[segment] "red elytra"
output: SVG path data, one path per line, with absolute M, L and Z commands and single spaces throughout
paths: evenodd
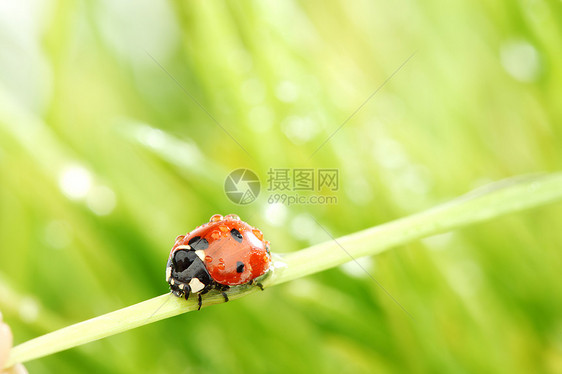
M 198 227 L 186 235 L 178 237 L 170 254 L 170 258 L 179 247 L 188 246 L 197 251 L 204 251 L 204 265 L 212 279 L 219 284 L 233 286 L 247 283 L 264 274 L 270 269 L 271 261 L 268 242 L 264 240 L 261 231 L 244 222 L 243 223 L 237 215 L 231 214 L 224 217 L 217 215 L 212 216 L 209 222 Z

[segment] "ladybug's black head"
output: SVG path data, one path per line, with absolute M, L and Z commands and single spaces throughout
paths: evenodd
M 170 286 L 172 292 L 177 296 L 182 296 L 185 294 L 186 300 L 191 292 L 196 293 L 209 288 L 213 282 L 202 260 L 193 249 L 185 249 L 181 248 L 173 252 L 168 261 L 166 272 L 166 279 Z

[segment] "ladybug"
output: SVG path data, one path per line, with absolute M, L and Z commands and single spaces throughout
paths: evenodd
M 227 303 L 228 297 L 225 292 L 232 286 L 254 284 L 263 290 L 263 286 L 254 280 L 269 271 L 271 266 L 271 257 L 268 241 L 264 241 L 261 231 L 240 220 L 237 215 L 229 214 L 224 217 L 218 214 L 212 216 L 209 222 L 198 227 L 186 235 L 178 236 L 170 253 L 166 269 L 166 280 L 169 284 L 172 293 L 187 300 L 191 293 L 198 295 L 198 310 L 202 305 L 202 295 L 213 289 L 220 291 Z

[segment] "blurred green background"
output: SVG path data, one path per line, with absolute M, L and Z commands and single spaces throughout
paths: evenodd
M 213 213 L 235 213 L 262 230 L 276 253 L 290 252 L 330 239 L 313 220 L 317 219 L 335 238 L 431 207 L 491 181 L 519 174 L 559 170 L 562 165 L 562 2 L 534 0 L 493 2 L 335 1 L 102 1 L 4 0 L 0 2 L 0 307 L 18 342 L 168 292 L 163 270 L 175 237 L 208 220 Z M 411 320 L 355 263 L 286 284 L 234 302 L 186 314 L 28 363 L 31 373 L 189 373 L 314 372 L 341 373 L 562 373 L 562 204 L 555 204 L 413 243 L 360 262 L 415 319 Z M 337 204 L 268 204 L 267 177 L 269 168 L 338 168 Z M 262 190 L 256 202 L 242 206 L 231 203 L 222 189 L 226 176 L 236 168 L 250 168 L 261 178 Z M 312 153 L 415 52 L 414 56 L 311 158 Z M 189 98 L 191 94 L 211 116 Z

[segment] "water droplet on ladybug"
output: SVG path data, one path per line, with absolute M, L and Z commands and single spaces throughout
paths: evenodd
M 230 229 L 225 225 L 221 225 L 220 227 L 219 225 L 219 230 L 224 233 L 226 233 L 230 231 Z
M 206 257 L 205 255 L 205 261 L 208 262 L 212 262 L 213 258 L 212 260 L 212 257 L 207 255 Z
M 238 215 L 234 214 L 229 214 L 224 217 L 226 219 L 239 221 L 240 219 L 240 217 Z
M 218 230 L 213 230 L 210 234 L 210 236 L 212 240 L 216 240 L 220 238 L 221 236 L 221 232 Z
M 223 220 L 223 216 L 219 214 L 216 214 L 212 216 L 209 221 L 212 222 L 216 222 L 222 220 Z
M 262 232 L 258 229 L 254 228 L 252 231 L 255 236 L 260 240 L 263 240 L 263 236 Z

